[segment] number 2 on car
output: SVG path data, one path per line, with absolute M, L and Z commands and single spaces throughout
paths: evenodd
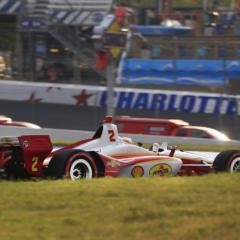
M 110 143 L 111 142 L 115 142 L 116 141 L 115 134 L 114 130 L 108 130 L 109 138 Z
M 33 157 L 32 160 L 32 172 L 37 172 L 38 170 L 37 163 L 38 165 L 38 157 Z

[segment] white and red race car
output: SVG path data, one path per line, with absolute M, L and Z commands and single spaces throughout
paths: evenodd
M 214 159 L 195 154 L 182 151 L 169 147 L 164 142 L 161 146 L 155 142 L 150 150 L 134 144 L 129 138 L 119 137 L 116 125 L 112 123 L 112 116 L 106 116 L 102 125 L 91 139 L 83 140 L 62 148 L 54 150 L 48 135 L 25 135 L 18 137 L 5 137 L 0 139 L 0 169 L 8 178 L 12 177 L 16 178 L 21 177 L 48 177 L 61 178 L 65 177 L 74 180 L 109 176 L 110 177 L 141 177 L 164 176 L 189 175 L 200 175 L 208 173 L 221 171 L 236 172 L 240 172 L 240 150 L 233 150 L 222 152 Z

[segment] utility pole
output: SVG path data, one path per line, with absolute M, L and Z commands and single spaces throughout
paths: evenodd
M 17 38 L 16 45 L 16 62 L 17 78 L 21 80 L 23 79 L 23 43 L 23 37 L 21 29 L 20 31 L 22 18 L 24 16 L 24 12 L 26 1 L 27 0 L 22 0 L 22 6 L 20 11 L 17 15 L 17 23 L 16 40 Z
M 108 63 L 106 71 L 107 89 L 107 115 L 111 115 L 114 119 L 115 111 L 115 107 L 114 94 L 115 76 L 115 62 L 113 57 L 112 56 L 111 52 L 109 50 L 108 55 Z

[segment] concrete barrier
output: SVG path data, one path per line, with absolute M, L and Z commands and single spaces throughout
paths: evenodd
M 78 141 L 82 139 L 91 138 L 94 134 L 94 132 L 90 131 L 69 130 L 63 129 L 52 129 L 50 128 L 34 129 L 19 127 L 12 127 L 0 126 L 0 137 L 10 136 L 31 135 L 49 135 L 53 143 L 64 143 L 68 144 L 69 143 Z M 228 149 L 235 148 L 240 149 L 240 141 L 236 140 L 226 141 L 222 141 L 211 139 L 190 138 L 180 137 L 154 136 L 150 135 L 136 134 L 121 134 L 119 135 L 132 138 L 134 142 L 138 142 L 147 143 L 151 144 L 155 142 L 161 143 L 162 142 L 167 142 L 171 145 L 173 144 L 183 146 L 183 145 L 196 146 L 201 149 L 200 145 L 201 146 L 215 147 L 215 149 Z
M 57 129 L 46 128 L 36 129 L 19 127 L 10 126 L 12 127 L 6 126 L 0 126 L 0 137 L 10 136 L 31 135 L 49 135 L 52 141 L 55 142 L 73 142 L 93 136 L 94 132 L 86 131 L 73 130 Z

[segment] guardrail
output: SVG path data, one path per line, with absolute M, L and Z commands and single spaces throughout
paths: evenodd
M 184 148 L 184 149 L 207 150 L 211 151 L 214 150 L 219 150 L 219 151 L 227 149 L 240 149 L 240 141 L 236 140 L 226 141 L 221 141 L 212 139 L 190 138 L 181 137 L 161 136 L 150 135 L 136 134 L 119 134 L 122 136 L 130 137 L 136 143 L 140 142 L 146 144 L 151 144 L 155 142 L 161 143 L 162 142 L 167 142 L 171 145 L 176 145 Z M 78 141 L 82 139 L 91 138 L 94 134 L 94 132 L 90 131 L 71 130 L 61 129 L 55 129 L 47 128 L 35 129 L 19 127 L 10 126 L 0 126 L 0 137 L 10 136 L 31 135 L 49 135 L 51 139 L 54 144 L 67 144 Z

